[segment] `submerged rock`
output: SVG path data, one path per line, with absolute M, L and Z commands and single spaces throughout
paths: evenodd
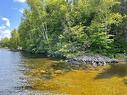
M 88 55 L 86 56 L 85 54 L 84 56 L 80 56 L 75 58 L 71 58 L 65 61 L 68 63 L 72 65 L 87 65 L 87 64 L 95 66 L 93 67 L 99 66 L 103 66 L 107 64 L 109 64 L 118 63 L 119 61 L 120 60 L 110 58 L 105 56 L 99 55 Z
M 64 72 L 61 70 L 57 70 L 53 73 L 58 74 L 62 74 Z

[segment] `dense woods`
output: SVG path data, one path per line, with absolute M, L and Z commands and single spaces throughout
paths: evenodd
M 21 48 L 26 51 L 29 52 L 36 53 L 40 53 L 57 54 L 68 57 L 73 56 L 81 55 L 85 53 L 94 53 L 111 56 L 115 55 L 119 53 L 126 53 L 127 49 L 127 10 L 126 5 L 127 7 L 127 2 L 124 0 L 27 0 L 28 8 L 24 10 L 24 13 L 20 24 L 18 28 L 19 29 L 14 29 L 11 33 L 11 37 L 10 39 L 6 38 L 1 40 L 1 44 L 10 48 L 15 49 Z

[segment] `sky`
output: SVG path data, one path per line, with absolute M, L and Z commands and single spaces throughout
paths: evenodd
M 10 37 L 10 32 L 15 28 L 17 28 L 20 23 L 22 15 L 23 15 L 23 11 L 25 7 L 26 8 L 27 7 L 26 0 L 1 0 L 0 3 L 0 39 L 6 37 Z

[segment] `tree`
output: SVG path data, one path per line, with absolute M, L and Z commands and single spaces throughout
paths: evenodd
M 4 38 L 0 40 L 0 47 L 9 47 L 10 46 L 10 42 L 9 38 Z
M 20 46 L 19 42 L 20 44 L 19 35 L 16 29 L 14 29 L 11 33 L 10 44 L 10 48 L 14 49 L 18 49 L 19 45 Z
M 24 17 L 23 15 L 22 21 L 18 29 L 19 36 L 21 45 L 22 46 L 24 50 L 29 51 L 35 53 L 59 53 L 66 56 L 73 55 L 79 55 L 86 52 L 92 52 L 104 54 L 114 53 L 117 50 L 114 50 L 117 45 L 117 41 L 118 41 L 116 37 L 119 35 L 121 38 L 121 34 L 117 32 L 121 30 L 121 24 L 123 21 L 123 16 L 119 11 L 115 11 L 115 7 L 117 6 L 117 9 L 120 4 L 121 3 L 116 0 L 27 0 L 27 1 L 29 8 L 27 8 L 24 12 Z M 118 33 L 118 35 L 114 34 Z M 110 49 L 111 51 L 108 50 Z

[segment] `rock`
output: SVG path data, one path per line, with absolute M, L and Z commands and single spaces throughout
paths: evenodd
M 100 55 L 93 55 L 95 56 L 91 55 L 87 55 L 87 57 L 85 54 L 84 56 L 80 56 L 75 58 L 73 58 L 66 60 L 66 62 L 72 65 L 85 65 L 89 64 L 95 66 L 93 67 L 100 66 L 105 66 L 107 64 L 112 64 L 117 63 L 120 61 L 116 59 L 112 59 L 108 57 Z
M 62 74 L 64 72 L 61 70 L 57 70 L 53 73 L 58 74 Z
M 39 71 L 43 74 L 48 73 L 46 71 L 42 70 Z

